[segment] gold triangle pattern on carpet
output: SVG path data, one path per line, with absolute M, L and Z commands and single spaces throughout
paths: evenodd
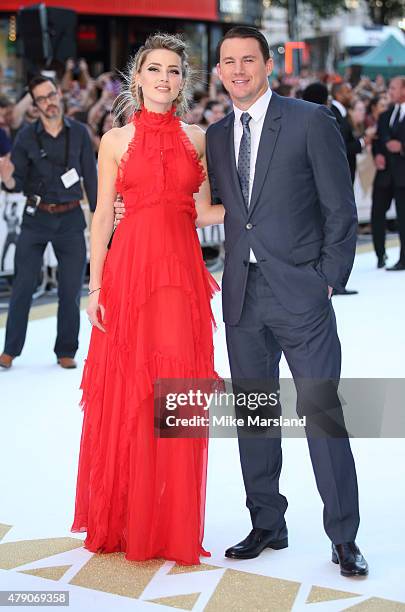
M 0 542 L 12 527 L 11 525 L 3 524 L 0 523 Z
M 133 598 L 139 598 L 156 573 L 166 561 L 160 559 L 138 562 L 126 560 L 124 553 L 110 553 L 108 554 L 94 554 L 89 560 L 70 581 L 70 584 Z
M 336 600 L 355 597 L 359 597 L 360 595 L 355 593 L 347 592 L 328 588 L 317 586 L 313 586 L 310 592 L 306 601 L 307 604 L 312 603 L 316 603 Z
M 83 546 L 82 540 L 76 538 L 64 537 L 58 538 L 41 539 L 27 540 L 21 540 L 14 542 L 0 543 L 0 569 L 13 569 L 19 566 L 34 562 L 64 552 L 70 551 Z
M 192 610 L 197 600 L 201 593 L 193 593 L 191 594 L 165 597 L 149 600 L 147 600 L 148 602 L 155 603 L 172 607 L 179 609 L 188 610 Z
M 224 569 L 220 567 L 202 563 L 198 565 L 188 566 L 174 565 L 168 573 L 167 575 L 172 575 L 186 573 L 203 571 L 219 569 Z
M 60 566 L 37 568 L 25 570 L 20 570 L 19 574 L 22 573 L 57 581 L 61 579 L 62 577 L 71 566 L 72 565 L 64 565 Z
M 349 607 L 344 609 L 345 611 L 352 610 L 358 612 L 405 612 L 405 603 L 398 602 L 380 598 L 372 597 L 358 604 Z

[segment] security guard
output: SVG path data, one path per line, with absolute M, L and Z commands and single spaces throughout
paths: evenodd
M 15 253 L 15 272 L 7 322 L 4 352 L 0 357 L 0 367 L 9 368 L 14 358 L 21 354 L 25 340 L 32 295 L 37 285 L 45 248 L 48 242 L 52 243 L 58 262 L 58 295 L 57 336 L 54 348 L 58 364 L 64 368 L 76 368 L 74 357 L 77 350 L 80 319 L 80 298 L 86 262 L 86 249 L 84 236 L 85 218 L 79 202 L 83 196 L 80 180 L 82 176 L 91 210 L 96 208 L 97 176 L 95 158 L 86 126 L 72 119 L 63 116 L 61 91 L 52 79 L 44 76 L 37 76 L 29 83 L 29 90 L 40 115 L 40 119 L 19 131 L 11 153 L 11 160 L 4 156 L 0 161 L 0 178 L 8 191 L 23 191 L 27 198 L 21 230 Z

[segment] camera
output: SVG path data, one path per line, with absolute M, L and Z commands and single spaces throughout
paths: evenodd
M 71 71 L 72 75 L 72 78 L 75 80 L 79 80 L 81 74 L 81 70 L 77 61 Z
M 34 216 L 41 201 L 41 197 L 38 195 L 28 195 L 26 199 L 25 207 L 23 212 L 30 216 Z

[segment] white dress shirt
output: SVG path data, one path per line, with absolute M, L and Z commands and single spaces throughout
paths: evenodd
M 347 110 L 345 106 L 337 100 L 334 99 L 333 98 L 332 103 L 339 111 L 342 117 L 345 118 L 347 115 Z
M 250 201 L 255 173 L 255 168 L 260 139 L 265 117 L 271 97 L 272 92 L 270 88 L 249 108 L 244 111 L 233 105 L 234 115 L 234 143 L 236 167 L 238 163 L 239 148 L 243 133 L 243 127 L 240 119 L 243 112 L 247 112 L 251 117 L 249 124 L 251 139 L 250 173 L 249 184 L 249 203 Z M 249 261 L 253 263 L 258 262 L 251 248 L 250 253 Z
M 332 101 L 332 105 L 336 107 L 340 113 L 343 118 L 347 117 L 348 112 L 345 106 L 337 100 L 333 99 Z M 365 141 L 363 137 L 359 138 L 359 139 L 362 149 L 364 149 L 365 145 Z

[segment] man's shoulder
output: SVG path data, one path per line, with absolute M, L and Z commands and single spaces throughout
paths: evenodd
M 309 117 L 315 113 L 322 112 L 318 109 L 328 109 L 323 105 L 322 105 L 300 99 L 294 98 L 289 97 L 277 96 L 277 99 L 280 105 L 282 110 L 293 112 L 300 115 L 304 118 L 305 117 Z
M 15 141 L 17 139 L 21 142 L 31 139 L 35 132 L 37 125 L 37 121 L 35 121 L 31 123 L 27 123 L 21 126 L 17 133 L 15 137 Z
M 388 120 L 389 121 L 391 117 L 392 112 L 394 107 L 392 106 L 387 109 L 387 110 L 382 112 L 379 117 L 379 121 L 383 122 Z

